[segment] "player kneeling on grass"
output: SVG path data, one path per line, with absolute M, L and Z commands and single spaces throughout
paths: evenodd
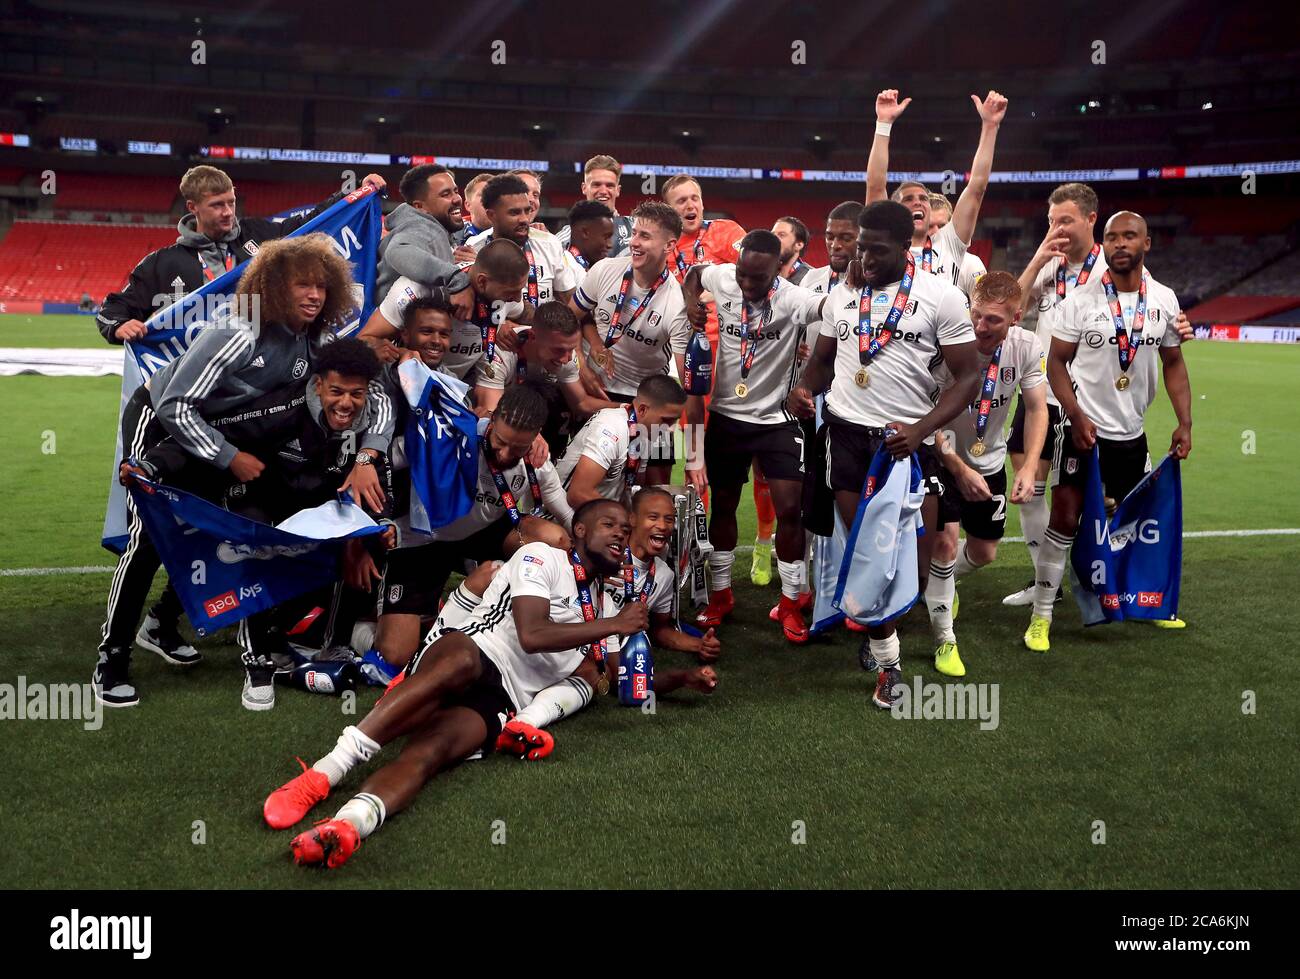
M 936 537 L 930 562 L 925 597 L 936 639 L 935 667 L 942 674 L 961 677 L 966 671 L 959 654 L 953 623 L 956 613 L 955 579 L 993 561 L 1005 529 L 1007 506 L 1005 460 L 1007 453 L 1005 431 L 1013 397 L 1018 387 L 1026 415 L 1022 464 L 1012 480 L 1011 503 L 1024 504 L 1032 498 L 1035 487 L 1035 467 L 1047 431 L 1046 382 L 1041 345 L 1035 333 L 1019 328 L 1021 287 L 1011 274 L 997 270 L 980 278 L 971 291 L 971 315 L 980 367 L 981 387 L 975 400 L 935 437 L 940 460 L 952 479 L 947 481 L 939 505 L 943 526 Z M 943 363 L 935 370 L 935 379 L 943 389 L 953 384 L 952 374 Z M 966 530 L 966 539 L 958 543 L 959 528 Z
M 619 575 L 630 530 L 627 510 L 620 504 L 599 499 L 583 506 L 573 518 L 573 548 L 567 552 L 539 542 L 522 546 L 492 581 L 481 605 L 459 630 L 446 633 L 422 650 L 359 725 L 346 728 L 332 751 L 268 797 L 262 810 L 269 826 L 282 830 L 301 820 L 353 768 L 399 737 L 409 737 L 398 758 L 375 773 L 335 817 L 296 837 L 291 845 L 297 863 L 340 866 L 388 815 L 408 807 L 424 784 L 440 771 L 478 751 L 492 751 L 508 713 L 526 708 L 536 694 L 579 669 L 589 648 L 613 635 L 631 636 L 648 628 L 648 608 L 636 602 L 612 618 L 599 618 L 597 604 L 604 577 Z
M 655 647 L 694 654 L 704 665 L 717 661 L 723 647 L 711 627 L 701 636 L 691 636 L 679 630 L 672 617 L 672 602 L 676 579 L 663 557 L 671 541 L 676 515 L 673 497 L 661 488 L 646 488 L 638 491 L 632 504 L 632 530 L 624 563 L 625 577 L 605 580 L 604 597 L 606 615 L 617 615 L 627 605 L 626 572 L 629 563 L 632 571 L 631 592 L 633 601 L 646 605 L 650 614 L 649 640 Z M 497 751 L 514 754 L 526 760 L 537 760 L 550 754 L 554 744 L 551 735 L 541 729 L 584 708 L 592 700 L 593 688 L 588 676 L 574 674 L 539 692 L 530 704 L 505 725 L 497 742 Z M 709 664 L 689 669 L 655 670 L 654 691 L 656 697 L 685 687 L 710 695 L 718 685 L 717 675 Z M 618 676 L 618 652 L 610 652 L 605 679 Z M 598 680 L 597 688 L 610 689 Z

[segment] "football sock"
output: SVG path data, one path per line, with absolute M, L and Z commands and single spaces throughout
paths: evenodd
M 709 553 L 707 560 L 710 576 L 710 591 L 715 592 L 730 589 L 732 585 L 731 578 L 735 555 L 733 551 L 723 551 L 715 550 Z
M 1036 566 L 1041 552 L 1041 545 L 1049 520 L 1050 514 L 1045 493 L 1046 483 L 1042 481 L 1035 481 L 1033 497 L 1029 502 L 1021 505 L 1020 512 L 1021 525 L 1032 564 Z
M 577 713 L 591 701 L 594 692 L 588 682 L 578 677 L 571 676 L 540 691 L 528 706 L 516 714 L 515 719 L 542 729 L 566 716 Z
M 1051 620 L 1056 595 L 1060 587 L 1067 558 L 1074 536 L 1061 534 L 1049 527 L 1045 531 L 1038 555 L 1033 612 L 1034 615 Z
M 955 562 L 954 571 L 956 578 L 961 578 L 972 572 L 982 565 L 974 565 L 969 559 L 967 551 L 967 540 L 963 538 L 959 545 L 958 551 Z
M 335 787 L 352 768 L 367 761 L 379 751 L 381 746 L 363 733 L 356 726 L 348 726 L 340 735 L 335 747 L 329 753 L 314 764 L 312 768 L 325 774 L 331 787 Z
M 884 639 L 869 638 L 869 649 L 880 669 L 899 666 L 900 656 L 900 643 L 896 631 Z
M 386 814 L 384 803 L 378 796 L 368 793 L 360 793 L 348 801 L 338 812 L 334 818 L 348 821 L 357 827 L 360 839 L 368 837 L 383 824 Z
M 761 542 L 770 543 L 772 539 L 776 517 L 774 508 L 772 503 L 769 484 L 765 478 L 755 478 L 753 485 L 753 494 L 757 518 L 757 539 Z
M 941 564 L 936 561 L 931 561 L 927 586 L 924 596 L 936 641 L 940 643 L 957 641 L 953 630 L 952 607 L 955 592 L 954 563 Z
M 781 582 L 782 596 L 797 602 L 800 595 L 807 590 L 806 581 L 806 565 L 801 561 L 786 561 L 778 559 L 777 563 Z

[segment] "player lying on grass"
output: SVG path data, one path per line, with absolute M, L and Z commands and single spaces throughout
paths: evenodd
M 439 772 L 481 749 L 492 750 L 508 713 L 526 708 L 537 692 L 576 672 L 591 647 L 599 657 L 609 635 L 631 636 L 649 627 L 648 608 L 638 601 L 611 618 L 598 617 L 597 602 L 604 577 L 619 575 L 630 532 L 628 512 L 621 504 L 600 499 L 584 505 L 573 518 L 573 548 L 567 552 L 539 542 L 522 546 L 494 579 L 478 609 L 460 629 L 446 633 L 424 649 L 361 722 L 344 730 L 335 747 L 314 765 L 272 793 L 263 804 L 264 817 L 271 828 L 286 829 L 302 819 L 354 767 L 369 760 L 383 746 L 403 736 L 408 738 L 398 757 L 371 776 L 334 817 L 295 838 L 291 845 L 297 863 L 340 866 L 386 817 L 409 806 L 425 783 Z
M 648 636 L 655 647 L 694 654 L 705 665 L 717 660 L 723 647 L 711 628 L 701 636 L 691 636 L 679 630 L 672 617 L 672 601 L 676 580 L 663 556 L 671 539 L 676 515 L 672 496 L 660 488 L 640 489 L 633 500 L 631 533 L 624 567 L 631 565 L 633 576 L 630 590 L 634 601 L 647 605 L 651 616 Z M 592 699 L 593 687 L 583 670 L 539 692 L 530 704 L 504 726 L 496 749 L 531 761 L 546 757 L 553 749 L 553 737 L 541 729 L 584 708 Z M 655 670 L 654 691 L 657 697 L 684 688 L 711 695 L 719 680 L 711 665 L 687 669 Z M 605 613 L 611 616 L 620 613 L 627 603 L 626 578 L 606 579 L 604 591 Z M 605 678 L 618 676 L 618 653 L 610 651 Z M 597 679 L 597 689 L 607 693 L 608 685 Z

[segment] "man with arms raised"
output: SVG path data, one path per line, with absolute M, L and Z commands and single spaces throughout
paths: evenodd
M 629 217 L 618 215 L 616 203 L 621 189 L 620 185 L 622 169 L 621 164 L 610 155 L 597 155 L 588 160 L 584 167 L 584 177 L 580 189 L 585 201 L 603 204 L 610 210 L 614 225 L 614 236 L 609 256 L 620 256 L 626 249 L 632 235 L 632 221 Z M 569 226 L 561 229 L 556 236 L 566 248 L 575 243 L 571 239 L 573 221 L 571 217 Z
M 1077 289 L 1059 306 L 1048 311 L 1053 337 L 1048 359 L 1048 376 L 1064 417 L 1058 430 L 1050 520 L 1039 551 L 1033 613 L 1024 640 L 1030 651 L 1047 652 L 1054 601 L 1079 521 L 1093 447 L 1097 448 L 1105 496 L 1121 502 L 1151 467 L 1143 424 L 1162 375 L 1177 421 L 1168 452 L 1184 460 L 1191 450 L 1191 391 L 1177 328 L 1180 309 L 1174 292 L 1153 278 L 1143 265 L 1151 244 L 1145 220 L 1134 212 L 1120 211 L 1109 219 L 1102 237 L 1107 269 Z
M 807 590 L 804 537 L 801 510 L 805 462 L 803 432 L 797 419 L 786 409 L 786 400 L 799 370 L 799 350 L 809 325 L 818 322 L 825 298 L 779 279 L 780 242 L 771 231 L 757 230 L 744 236 L 736 265 L 696 265 L 688 271 L 683 289 L 688 312 L 696 329 L 704 329 L 704 312 L 698 299 L 705 289 L 714 296 L 721 326 L 709 420 L 704 443 L 704 470 L 688 470 L 689 477 L 702 493 L 705 480 L 712 491 L 709 536 L 713 549 L 708 558 L 711 582 L 708 605 L 699 618 L 700 626 L 717 626 L 734 609 L 731 574 L 737 537 L 736 512 L 752 461 L 758 460 L 768 481 L 777 522 L 775 542 L 782 593 L 777 618 L 788 641 L 802 643 L 809 637 L 798 599 Z M 693 425 L 704 424 L 703 397 L 688 398 L 687 419 Z
M 1007 110 L 1007 99 L 991 90 L 984 100 L 971 96 L 982 122 L 980 139 L 971 167 L 970 178 L 952 213 L 952 220 L 931 237 L 930 230 L 930 194 L 920 182 L 906 181 L 897 187 L 890 199 L 900 203 L 910 211 L 913 220 L 912 251 L 916 258 L 917 271 L 937 275 L 956 285 L 960 274 L 962 261 L 974 233 L 979 212 L 989 181 L 998 130 Z M 868 164 L 866 202 L 885 200 L 890 132 L 893 124 L 911 102 L 910 97 L 899 103 L 897 90 L 884 90 L 876 97 L 877 125 Z
M 860 218 L 858 253 L 863 284 L 840 283 L 826 299 L 820 333 L 809 364 L 788 399 L 789 410 L 805 418 L 813 415 L 815 395 L 825 391 L 827 481 L 846 529 L 851 527 L 871 460 L 883 441 L 895 458 L 904 459 L 916 452 L 925 478 L 927 495 L 922 511 L 926 532 L 918 541 L 919 579 L 924 590 L 933 538 L 938 524 L 938 496 L 943 492 L 938 456 L 926 440 L 965 409 L 978 390 L 978 357 L 968 311 L 960 291 L 939 276 L 921 274 L 910 248 L 913 232 L 912 214 L 900 203 L 882 201 L 866 206 Z M 860 658 L 865 665 L 868 653 L 879 668 L 873 704 L 889 710 L 899 681 L 899 644 L 893 622 L 871 627 Z M 941 359 L 955 380 L 933 404 L 931 365 Z
M 976 398 L 944 429 L 936 434 L 936 447 L 947 473 L 940 505 L 943 526 L 934 542 L 925 597 L 936 639 L 935 668 L 941 673 L 957 677 L 965 674 L 953 627 L 956 598 L 955 580 L 993 561 L 1004 532 L 1008 502 L 1004 435 L 1012 398 L 1018 388 L 1026 411 L 1025 442 L 1031 450 L 1041 446 L 1047 430 L 1046 385 L 1041 347 L 1036 335 L 1017 326 L 1020 317 L 1021 289 L 1014 277 L 1002 270 L 984 275 L 974 286 L 970 302 L 981 385 Z M 1035 465 L 1022 465 L 1015 470 L 1009 501 L 1022 504 L 1033 494 Z M 942 364 L 935 369 L 935 379 L 941 389 L 954 383 L 951 372 Z M 967 536 L 959 544 L 958 537 L 962 528 Z
M 333 818 L 297 836 L 290 845 L 297 863 L 338 867 L 391 815 L 409 806 L 425 783 L 442 770 L 480 750 L 492 752 L 508 714 L 525 709 L 538 692 L 581 669 L 589 655 L 601 659 L 607 637 L 635 635 L 649 627 L 648 606 L 636 601 L 612 618 L 600 617 L 603 579 L 619 575 L 630 530 L 627 510 L 620 504 L 600 499 L 584 506 L 574 519 L 572 550 L 567 551 L 538 542 L 524 545 L 494 577 L 481 605 L 464 625 L 439 637 L 412 660 L 405 673 L 358 725 L 346 727 L 331 752 L 265 799 L 264 818 L 273 829 L 288 828 L 302 819 L 354 767 L 366 762 L 385 745 L 403 736 L 408 738 L 398 757 L 371 776 Z
M 955 285 L 969 298 L 975 283 L 988 271 L 982 259 L 968 250 L 962 257 Z M 952 204 L 945 195 L 932 192 L 929 196 L 930 208 L 929 237 L 933 240 L 938 237 L 940 231 L 950 223 L 952 215 Z
M 641 482 L 646 463 L 646 450 L 658 430 L 676 423 L 686 403 L 686 394 L 677 381 L 667 375 L 655 374 L 642 379 L 632 403 L 598 411 L 579 430 L 556 463 L 556 469 L 565 487 L 570 505 L 575 508 L 591 499 L 599 497 L 627 502 L 634 486 Z

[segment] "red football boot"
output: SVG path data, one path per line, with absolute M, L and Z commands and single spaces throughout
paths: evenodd
M 730 615 L 735 605 L 733 593 L 731 588 L 727 588 L 710 593 L 708 604 L 704 610 L 698 614 L 696 622 L 700 628 L 715 628 L 721 624 L 724 618 Z
M 299 758 L 304 771 L 271 793 L 264 802 L 263 812 L 266 823 L 273 829 L 287 829 L 303 819 L 310 810 L 329 795 L 330 785 L 325 774 L 310 768 Z
M 798 644 L 807 643 L 809 636 L 809 631 L 802 614 L 800 601 L 782 596 L 780 603 L 777 608 L 779 621 L 787 641 Z
M 496 743 L 496 752 L 515 755 L 522 760 L 536 761 L 542 759 L 550 755 L 554 749 L 554 737 L 546 731 L 516 719 L 511 719 L 504 725 Z
M 306 866 L 323 865 L 331 869 L 337 868 L 347 861 L 360 845 L 359 830 L 349 821 L 335 818 L 318 822 L 313 828 L 298 835 L 291 842 L 290 847 L 296 864 Z
M 846 629 L 851 632 L 864 634 L 868 632 L 868 627 L 857 622 L 851 618 L 846 617 L 844 621 Z
M 811 612 L 814 606 L 814 597 L 812 591 L 801 593 L 799 600 L 799 610 L 802 612 Z M 779 603 L 771 608 L 769 612 L 769 619 L 775 622 L 780 620 L 780 616 L 781 604 Z

